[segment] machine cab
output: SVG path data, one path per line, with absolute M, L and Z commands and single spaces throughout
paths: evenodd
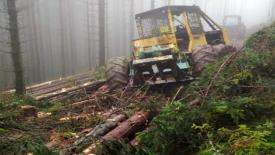
M 203 13 L 199 7 L 195 6 L 167 6 L 152 10 L 142 13 L 136 15 L 136 20 L 139 37 L 139 39 L 133 41 L 134 59 L 140 59 L 165 55 L 176 54 L 181 52 L 190 53 L 192 52 L 192 49 L 198 46 L 209 44 L 213 45 L 221 43 L 230 44 L 227 35 L 227 33 L 204 13 Z

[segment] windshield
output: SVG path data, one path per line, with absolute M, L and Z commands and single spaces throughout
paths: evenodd
M 225 26 L 233 26 L 238 25 L 239 22 L 238 18 L 234 17 L 227 17 L 225 22 Z
M 201 34 L 203 31 L 203 29 L 200 17 L 197 13 L 192 12 L 188 12 L 187 15 L 187 16 L 189 23 L 192 33 L 197 34 Z
M 169 24 L 169 22 L 168 17 L 166 13 L 161 13 L 163 14 L 158 14 L 147 16 L 148 17 L 137 18 L 138 27 L 139 31 L 140 37 L 146 37 L 144 38 L 158 36 L 164 34 L 170 33 L 171 31 Z

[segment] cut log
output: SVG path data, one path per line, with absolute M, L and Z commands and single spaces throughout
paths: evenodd
M 81 109 L 87 104 L 92 102 L 92 100 L 82 100 L 84 101 L 77 102 L 72 104 L 72 108 L 75 109 Z
M 134 147 L 138 146 L 139 143 L 135 137 L 134 139 L 130 141 L 130 145 Z
M 53 102 L 57 103 L 56 102 L 64 101 L 68 99 L 70 99 L 75 96 L 77 95 L 81 95 L 81 94 L 85 93 L 83 89 L 80 89 L 72 92 L 70 92 L 66 94 L 61 95 L 47 99 L 46 100 L 55 103 Z M 95 87 L 94 89 L 96 89 Z
M 30 86 L 29 86 L 26 88 L 28 93 L 31 94 L 34 92 L 41 91 L 39 90 L 47 89 L 47 88 L 62 84 L 63 82 L 68 83 L 69 80 L 76 80 L 91 77 L 89 76 L 93 73 L 91 72 L 86 72 L 88 73 L 84 73 L 70 76 L 63 78 L 58 79 L 56 80 L 48 81 L 43 83 L 37 84 Z M 10 94 L 15 92 L 15 90 L 9 90 L 5 92 L 4 93 Z
M 122 123 L 117 127 L 102 138 L 105 140 L 117 140 L 122 138 L 126 138 L 129 137 L 137 132 L 143 130 L 141 129 L 145 129 L 144 128 L 151 118 L 150 113 L 148 112 L 139 112 L 135 114 L 130 118 Z
M 47 89 L 47 88 L 56 86 L 62 84 L 63 82 L 68 83 L 68 81 L 76 80 L 85 78 L 90 76 L 91 73 L 89 72 L 87 73 L 81 74 L 70 76 L 63 78 L 62 78 L 55 80 L 50 81 L 35 85 L 28 87 L 27 86 L 27 90 L 34 91 L 36 92 L 40 90 Z
M 83 137 L 82 137 L 76 141 L 75 140 L 74 147 L 72 149 L 76 152 L 78 152 L 84 147 L 91 144 L 95 139 L 95 138 L 100 137 L 104 135 L 108 132 L 115 128 L 119 123 L 127 119 L 126 115 L 122 114 L 120 114 L 110 119 L 106 120 L 107 121 L 103 124 L 97 126 L 91 131 Z
M 68 93 L 83 89 L 89 88 L 93 88 L 96 89 L 105 83 L 105 80 L 98 80 L 100 81 L 90 82 L 86 83 L 79 86 L 72 87 L 67 89 L 63 89 L 63 90 L 47 94 L 36 97 L 34 98 L 39 101 L 44 100 L 46 100 L 57 96 L 64 95 L 68 94 Z
M 33 91 L 32 90 L 28 91 L 28 93 L 35 97 L 36 96 L 40 96 L 44 94 L 46 94 L 60 90 L 63 88 L 73 87 L 72 86 L 72 84 L 71 84 L 66 81 L 62 81 L 62 82 L 55 85 L 49 85 L 49 86 L 42 89 L 41 90 Z
M 38 96 L 42 96 L 40 95 L 46 94 L 60 90 L 63 90 L 61 89 L 66 88 L 78 85 L 92 81 L 91 80 L 91 79 L 87 77 L 88 78 L 82 79 L 75 79 L 75 81 L 74 82 L 66 81 L 62 81 L 58 84 L 52 85 L 47 86 L 49 87 L 41 88 L 40 90 L 34 91 L 31 92 L 31 95 L 35 97 Z

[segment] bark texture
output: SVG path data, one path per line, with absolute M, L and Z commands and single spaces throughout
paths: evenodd
M 19 95 L 24 95 L 26 90 L 25 89 L 24 73 L 23 68 L 22 58 L 22 54 L 20 44 L 19 34 L 18 23 L 18 16 L 16 6 L 16 0 L 7 0 L 7 4 L 9 19 L 9 27 L 10 39 L 12 54 L 12 58 L 15 76 L 15 82 L 16 94 Z

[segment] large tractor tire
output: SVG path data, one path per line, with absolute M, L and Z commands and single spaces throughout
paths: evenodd
M 109 90 L 113 90 L 122 88 L 126 86 L 128 82 L 129 78 L 128 74 L 129 68 L 127 59 L 124 57 L 116 57 L 118 58 L 113 58 L 109 60 L 107 67 L 106 75 L 107 81 L 108 87 L 109 85 Z
M 208 64 L 216 62 L 219 59 L 230 53 L 235 51 L 235 48 L 228 46 L 224 44 L 220 44 L 216 45 L 212 45 L 214 46 L 209 45 L 199 46 L 193 49 L 192 55 L 193 65 L 194 66 L 193 69 L 196 74 L 198 74 L 202 72 L 202 71 Z

